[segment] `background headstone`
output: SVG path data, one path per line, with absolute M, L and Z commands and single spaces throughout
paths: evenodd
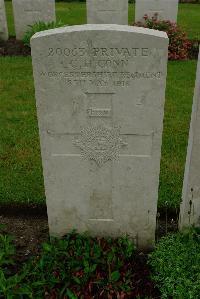
M 182 197 L 181 209 L 180 210 L 179 225 L 180 229 L 192 225 L 196 226 L 200 226 L 200 52 L 199 54 L 196 82 L 193 104 L 191 120 L 189 137 L 187 154 L 184 179 Z
M 37 106 L 48 215 L 50 231 L 51 235 L 61 236 L 75 228 L 80 232 L 89 231 L 95 235 L 119 236 L 127 233 L 134 238 L 140 247 L 152 245 L 154 243 L 156 219 L 163 120 L 165 96 L 166 73 L 168 50 L 168 39 L 166 33 L 137 27 L 117 25 L 84 25 L 57 29 L 36 34 L 32 39 L 31 43 Z
M 8 40 L 8 33 L 7 20 L 6 16 L 5 7 L 4 0 L 0 0 L 0 40 Z
M 143 18 L 146 13 L 149 17 L 151 17 L 155 15 L 156 12 L 158 15 L 158 19 L 165 20 L 169 20 L 173 22 L 177 22 L 178 8 L 178 4 L 179 0 L 136 0 L 135 9 L 135 22 L 141 21 L 142 23 L 144 20 Z
M 127 25 L 128 23 L 128 0 L 87 0 L 87 23 L 90 24 L 116 24 Z
M 14 16 L 15 27 L 16 37 L 18 40 L 22 39 L 25 33 L 29 27 L 28 26 L 28 25 L 32 25 L 38 21 L 49 22 L 55 21 L 56 17 L 55 16 L 55 0 L 12 0 Z

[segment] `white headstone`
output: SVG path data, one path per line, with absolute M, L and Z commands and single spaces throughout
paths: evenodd
M 128 23 L 128 0 L 87 0 L 87 23 L 90 24 L 116 24 L 127 25 Z
M 8 40 L 8 31 L 7 22 L 5 8 L 4 0 L 0 0 L 0 40 Z
M 168 39 L 166 33 L 137 27 L 117 25 L 84 25 L 57 29 L 35 34 L 31 42 L 36 96 L 45 184 L 50 234 L 61 236 L 75 228 L 80 232 L 89 231 L 95 235 L 119 236 L 127 233 L 134 238 L 139 246 L 147 246 L 154 243 L 161 148 L 165 94 L 166 70 L 168 51 Z
M 135 9 L 135 22 L 139 21 L 144 22 L 143 16 L 144 17 L 147 13 L 148 17 L 152 17 L 156 14 L 158 15 L 158 19 L 163 20 L 169 20 L 173 22 L 177 22 L 178 6 L 178 4 L 179 0 L 136 0 Z
M 199 56 L 197 72 L 195 92 L 194 96 L 192 112 L 191 120 L 189 137 L 187 154 L 184 179 L 182 197 L 181 209 L 180 210 L 179 225 L 180 229 L 193 225 L 196 226 L 200 226 L 200 52 Z
M 40 21 L 46 22 L 50 22 L 55 21 L 56 17 L 55 16 L 55 0 L 12 0 L 14 16 L 15 29 L 16 35 L 16 39 L 22 39 L 25 33 L 29 28 L 28 26 Z

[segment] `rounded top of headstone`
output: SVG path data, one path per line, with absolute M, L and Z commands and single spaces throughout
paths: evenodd
M 33 35 L 32 39 L 31 40 L 48 36 L 51 36 L 60 34 L 76 32 L 87 31 L 112 31 L 134 33 L 138 34 L 142 34 L 155 37 L 168 39 L 168 37 L 166 33 L 165 32 L 152 29 L 149 29 L 141 27 L 124 25 L 108 24 L 85 24 L 87 25 L 82 25 L 68 26 L 52 29 L 39 32 Z

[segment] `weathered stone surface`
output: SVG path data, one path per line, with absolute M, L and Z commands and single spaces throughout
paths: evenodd
M 191 120 L 189 137 L 187 154 L 184 179 L 183 185 L 182 200 L 181 207 L 180 211 L 179 224 L 180 229 L 193 225 L 196 226 L 200 226 L 200 164 L 200 104 L 200 53 L 199 56 L 196 81 L 196 83 L 193 104 Z
M 136 0 L 135 11 L 135 21 L 144 21 L 143 17 L 146 14 L 150 17 L 154 16 L 156 12 L 158 15 L 158 19 L 167 20 L 171 20 L 169 21 L 175 22 L 177 21 L 178 7 L 178 0 Z
M 0 0 L 0 40 L 7 40 L 8 38 L 8 31 L 7 22 L 5 8 L 4 0 Z
M 32 25 L 37 22 L 39 21 L 48 22 L 55 21 L 55 0 L 12 0 L 13 6 L 14 18 L 15 26 L 16 38 L 19 40 L 23 38 L 24 34 L 27 30 L 28 29 L 28 25 Z
M 52 30 L 35 34 L 31 41 L 36 97 L 44 174 L 50 233 L 60 236 L 74 228 L 81 232 L 87 230 L 96 235 L 104 235 L 117 236 L 127 233 L 134 238 L 139 246 L 153 245 L 155 232 L 159 174 L 165 92 L 168 39 L 166 34 L 162 32 L 136 27 L 117 25 L 84 25 Z
M 87 23 L 90 24 L 116 24 L 127 25 L 128 23 L 128 0 L 87 0 Z

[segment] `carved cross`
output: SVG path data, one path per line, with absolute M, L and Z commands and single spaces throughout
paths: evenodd
M 91 176 L 90 182 L 92 193 L 90 196 L 90 221 L 113 221 L 112 204 L 112 198 L 113 164 L 115 160 L 138 157 L 145 158 L 150 158 L 152 149 L 153 131 L 148 134 L 131 133 L 121 132 L 120 127 L 113 124 L 113 103 L 115 93 L 91 93 L 86 93 L 87 101 L 86 117 L 88 125 L 81 129 L 80 132 L 72 133 L 63 132 L 59 133 L 48 131 L 51 136 L 61 138 L 68 139 L 69 148 L 65 150 L 65 153 L 57 152 L 51 153 L 52 157 L 59 157 L 84 159 L 89 161 L 88 166 L 90 168 Z M 75 113 L 78 111 L 78 106 L 74 105 Z

